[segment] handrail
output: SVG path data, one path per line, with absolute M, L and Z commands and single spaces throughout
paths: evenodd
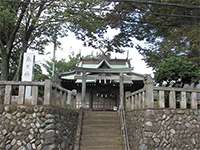
M 127 110 L 139 109 L 154 108 L 171 108 L 176 109 L 174 108 L 188 109 L 186 108 L 195 109 L 199 109 L 200 99 L 200 89 L 196 88 L 186 88 L 166 87 L 157 87 L 148 85 L 141 89 L 132 93 L 130 93 L 126 94 L 126 103 L 129 105 L 125 105 Z
M 52 83 L 52 87 L 57 88 L 57 89 L 68 93 L 68 92 L 72 92 L 71 91 L 64 88 L 59 85 L 58 85 L 54 83 L 53 85 Z
M 130 94 L 132 95 L 129 96 L 133 96 L 133 95 L 141 93 L 145 91 L 144 87 L 143 89 L 141 89 Z
M 153 86 L 154 90 L 168 91 L 173 91 L 186 92 L 200 92 L 200 89 L 194 88 L 182 88 L 168 87 L 154 87 Z
M 80 144 L 82 131 L 83 117 L 83 112 L 84 114 L 83 109 L 84 108 L 80 108 L 79 111 L 78 123 L 77 128 L 75 141 L 73 150 L 80 150 Z
M 74 107 L 73 105 L 76 100 L 76 94 L 77 96 L 76 90 L 72 90 L 72 91 L 66 89 L 54 83 L 50 80 L 45 80 L 44 82 L 26 81 L 0 81 L 0 88 L 1 86 L 0 92 L 2 99 L 3 104 L 9 105 L 12 104 L 18 104 L 23 105 L 21 104 L 32 105 L 52 105 L 62 107 L 71 106 L 76 108 L 76 104 Z
M 0 81 L 0 86 L 3 85 L 9 85 L 24 86 L 44 86 L 45 84 L 45 82 L 37 82 L 33 81 L 35 82 L 29 81 Z
M 120 110 L 120 115 L 122 128 L 122 132 L 124 140 L 124 146 L 125 150 L 130 150 L 130 147 L 129 142 L 127 129 L 126 122 L 126 117 L 124 107 L 121 107 Z

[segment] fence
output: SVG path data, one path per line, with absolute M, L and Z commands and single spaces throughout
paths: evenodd
M 126 109 L 130 110 L 148 108 L 178 108 L 185 109 L 187 108 L 196 109 L 200 108 L 200 89 L 190 88 L 180 88 L 160 87 L 155 87 L 151 85 L 148 85 L 144 87 L 144 88 L 132 93 L 127 93 L 126 96 Z
M 8 104 L 31 105 L 49 105 L 63 107 L 70 105 L 74 108 L 76 108 L 76 91 L 71 91 L 67 90 L 56 84 L 55 84 L 49 80 L 45 80 L 45 82 L 29 82 L 21 81 L 23 82 L 7 81 L 0 81 L 0 92 L 1 104 L 5 104 L 10 105 Z

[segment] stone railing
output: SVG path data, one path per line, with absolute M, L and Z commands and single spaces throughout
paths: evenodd
M 122 106 L 119 112 L 120 112 L 121 127 L 121 134 L 123 135 L 124 149 L 125 150 L 130 150 L 130 146 L 128 136 L 127 127 L 126 120 L 126 116 L 125 111 L 123 106 Z
M 132 93 L 128 92 L 126 94 L 126 108 L 126 122 L 130 149 L 137 150 L 145 150 L 162 149 L 166 150 L 177 149 L 200 149 L 200 144 L 198 143 L 200 135 L 199 129 L 200 125 L 199 123 L 200 93 L 200 89 L 188 88 L 161 87 L 155 87 L 149 76 L 144 81 L 144 88 L 139 90 Z
M 152 86 L 152 87 L 145 86 L 144 88 L 139 90 L 132 93 L 126 93 L 126 109 L 129 110 L 141 109 L 148 108 L 176 108 L 187 109 L 185 108 L 197 109 L 199 108 L 200 96 L 200 89 L 188 88 L 181 88 L 161 87 L 156 87 Z
M 76 106 L 76 91 L 74 90 L 70 91 L 61 87 L 60 85 L 55 84 L 49 80 L 45 80 L 45 82 L 29 82 L 21 81 L 23 82 L 7 81 L 0 81 L 0 94 L 1 104 L 9 105 L 9 104 L 30 105 L 48 105 L 62 107 L 68 106 L 68 105 L 73 107 L 74 109 Z

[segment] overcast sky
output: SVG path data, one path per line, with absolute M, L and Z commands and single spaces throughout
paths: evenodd
M 88 55 L 92 53 L 95 54 L 101 52 L 98 50 L 94 49 L 90 47 L 84 47 L 82 41 L 76 39 L 73 33 L 70 33 L 68 36 L 58 40 L 62 43 L 61 44 L 60 48 L 56 51 L 56 60 L 64 59 L 68 60 L 68 56 L 72 53 L 77 54 L 81 52 L 81 55 L 84 56 Z M 134 72 L 144 74 L 151 74 L 153 73 L 152 68 L 148 68 L 143 60 L 142 61 L 143 58 L 138 52 L 135 48 L 128 48 L 125 50 L 129 51 L 129 57 L 131 60 L 131 64 L 133 68 L 134 66 Z M 42 64 L 46 62 L 44 61 L 51 59 L 53 56 L 53 45 L 51 44 L 47 46 L 45 52 L 47 53 L 44 55 L 36 55 L 36 63 L 38 64 Z M 111 56 L 113 58 L 127 58 L 127 52 L 123 53 L 125 54 L 118 54 L 112 53 Z M 109 38 L 109 37 L 113 37 L 114 33 L 115 35 L 117 31 L 110 30 L 107 34 L 106 36 Z M 136 45 L 139 42 L 135 40 Z M 140 44 L 145 44 L 141 42 L 140 42 Z

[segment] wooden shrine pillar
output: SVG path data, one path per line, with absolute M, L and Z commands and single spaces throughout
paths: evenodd
M 120 91 L 119 89 L 120 94 L 119 92 L 120 98 L 120 108 L 123 108 L 121 107 L 125 108 L 124 103 L 124 88 L 123 77 L 123 73 L 120 73 L 119 81 L 120 83 Z
M 86 108 L 86 98 L 85 100 L 86 92 L 86 76 L 85 72 L 83 72 L 82 77 L 82 85 L 81 98 L 81 106 L 84 108 Z

